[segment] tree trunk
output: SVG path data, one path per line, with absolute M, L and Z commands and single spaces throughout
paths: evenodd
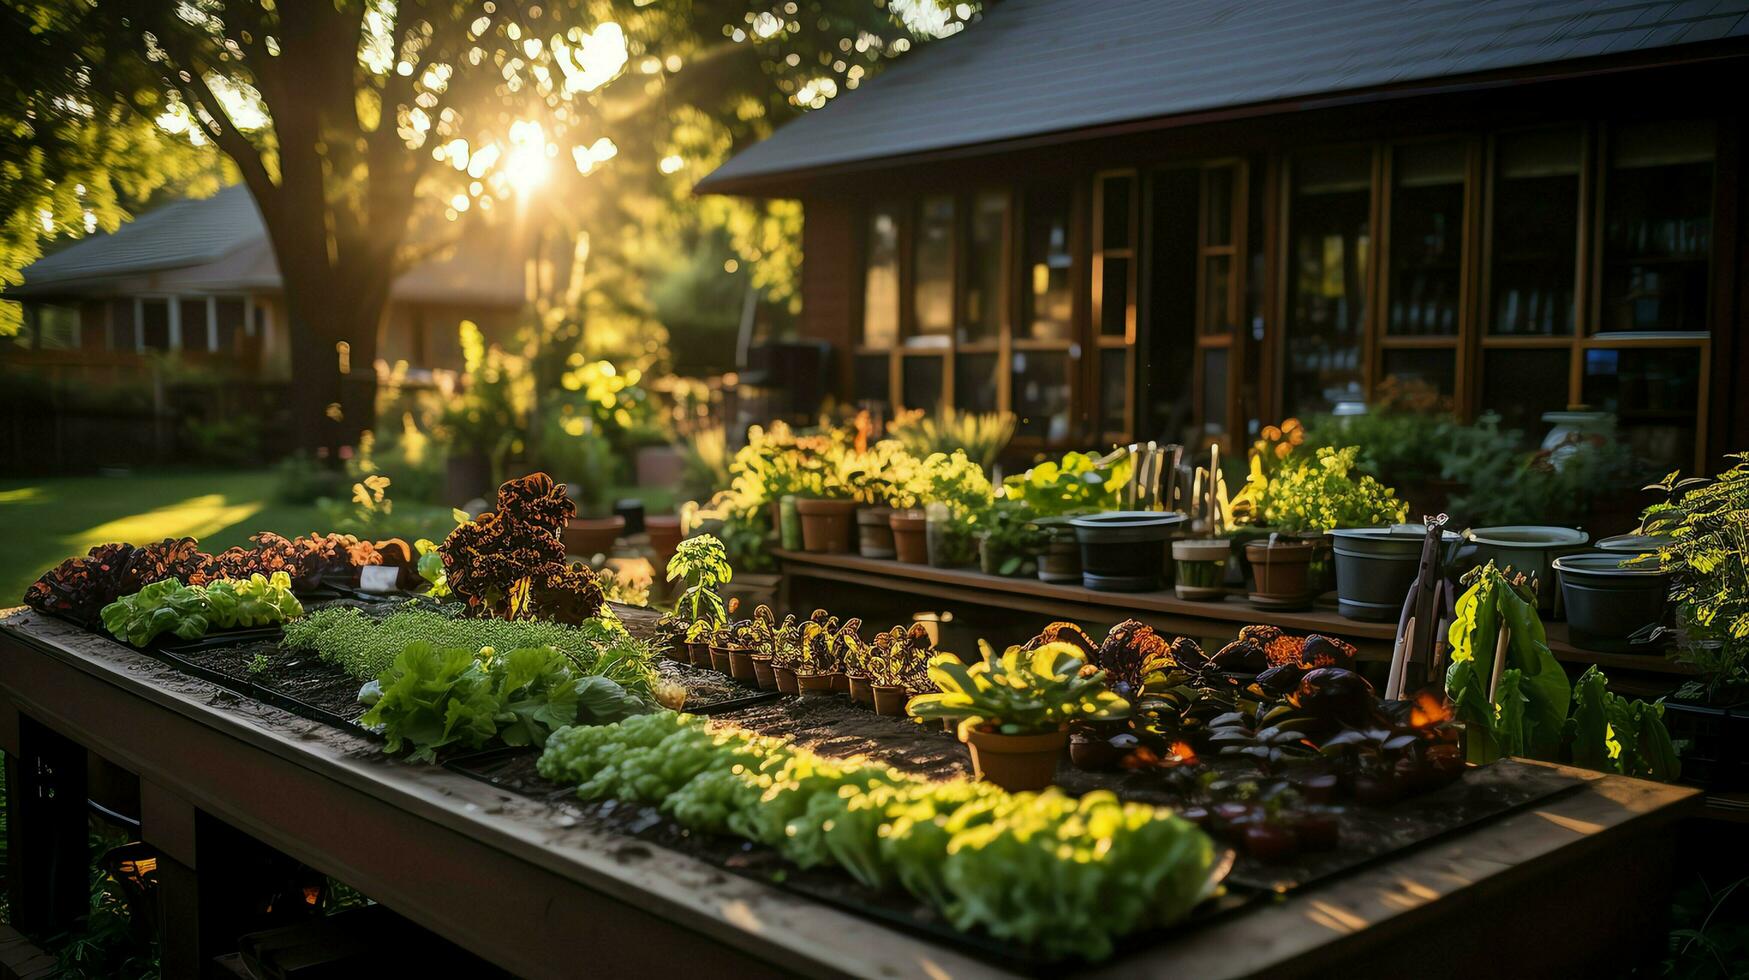
M 332 461 L 342 459 L 344 447 L 355 446 L 362 431 L 374 426 L 375 370 L 378 331 L 386 304 L 386 291 L 357 290 L 340 271 L 323 268 L 298 273 L 289 265 L 281 270 L 289 319 L 292 376 L 291 407 L 298 450 Z

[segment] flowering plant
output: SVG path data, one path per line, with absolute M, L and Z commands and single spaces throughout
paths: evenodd
M 1359 451 L 1357 447 L 1320 447 L 1312 460 L 1293 454 L 1291 449 L 1277 458 L 1279 466 L 1267 467 L 1260 460 L 1267 453 L 1253 452 L 1251 474 L 1233 507 L 1239 512 L 1241 500 L 1250 523 L 1272 527 L 1285 533 L 1324 532 L 1341 527 L 1366 527 L 1401 522 L 1407 515 L 1407 505 L 1395 497 L 1395 492 L 1372 477 L 1356 473 Z

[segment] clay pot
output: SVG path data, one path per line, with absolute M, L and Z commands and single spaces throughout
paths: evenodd
M 878 715 L 901 717 L 905 715 L 905 710 L 908 699 L 904 688 L 899 685 L 870 684 L 873 707 Z
M 905 563 L 928 564 L 927 533 L 927 518 L 923 510 L 893 511 L 889 519 L 889 526 L 892 532 L 897 560 Z
M 968 733 L 967 739 L 976 777 L 1013 792 L 1042 790 L 1053 782 L 1058 761 L 1068 740 L 1068 734 L 1065 730 L 1025 735 L 1009 735 L 974 729 Z
M 798 678 L 793 668 L 779 666 L 774 664 L 773 669 L 776 687 L 781 693 L 790 694 L 799 694 Z
M 848 693 L 854 703 L 866 706 L 872 706 L 874 702 L 872 683 L 868 677 L 848 675 Z
M 750 654 L 755 674 L 755 681 L 758 687 L 763 690 L 776 690 L 778 686 L 772 662 L 773 658 L 771 654 Z
M 686 646 L 688 651 L 688 659 L 693 666 L 703 668 L 711 668 L 710 649 L 708 643 L 698 642 L 688 642 Z
M 852 552 L 854 525 L 853 520 L 858 504 L 851 500 L 830 500 L 799 498 L 794 503 L 802 525 L 802 543 L 804 552 L 842 554 Z
M 834 673 L 803 673 L 797 672 L 795 677 L 801 696 L 805 697 L 828 697 L 834 693 Z
M 651 547 L 656 554 L 658 570 L 664 569 L 669 559 L 673 556 L 684 537 L 679 516 L 663 514 L 646 516 L 645 523 Z
M 624 516 L 616 515 L 604 518 L 575 518 L 567 521 L 563 533 L 563 540 L 567 554 L 585 556 L 611 553 L 617 539 L 627 526 Z
M 712 669 L 726 675 L 731 672 L 730 650 L 724 647 L 720 647 L 713 644 L 710 648 L 710 665 Z
M 1256 585 L 1249 595 L 1253 604 L 1262 608 L 1283 609 L 1303 609 L 1311 606 L 1316 595 L 1310 580 L 1310 566 L 1317 547 L 1310 542 L 1277 540 L 1273 543 L 1266 541 L 1251 542 L 1246 547 L 1246 555 L 1253 569 Z
M 858 552 L 863 557 L 877 559 L 891 559 L 895 557 L 893 534 L 889 522 L 893 509 L 886 506 L 870 506 L 859 509 L 856 513 L 856 521 L 858 536 Z
M 841 670 L 831 672 L 832 682 L 832 689 L 834 693 L 844 694 L 848 695 L 850 692 L 850 684 L 848 675 Z
M 729 649 L 729 658 L 730 676 L 735 680 L 747 683 L 756 683 L 756 677 L 751 650 L 745 649 Z

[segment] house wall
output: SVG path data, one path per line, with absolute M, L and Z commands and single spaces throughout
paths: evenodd
M 1242 447 L 1258 425 L 1298 410 L 1289 364 L 1303 312 L 1290 307 L 1307 258 L 1291 238 L 1305 202 L 1295 197 L 1295 174 L 1315 148 L 1349 145 L 1362 150 L 1368 268 L 1355 268 L 1354 295 L 1368 302 L 1352 345 L 1362 397 L 1372 399 L 1391 364 L 1450 357 L 1454 376 L 1445 407 L 1473 419 L 1504 394 L 1485 387 L 1485 365 L 1522 367 L 1550 348 L 1564 350 L 1558 370 L 1526 375 L 1519 391 L 1588 392 L 1588 375 L 1612 359 L 1623 366 L 1680 353 L 1699 360 L 1698 436 L 1681 464 L 1704 470 L 1720 453 L 1749 444 L 1749 412 L 1741 387 L 1749 359 L 1738 335 L 1749 300 L 1749 211 L 1744 198 L 1746 116 L 1736 96 L 1746 61 L 1737 58 L 1697 65 L 1660 66 L 1607 77 L 1564 78 L 1355 105 L 1339 104 L 1264 119 L 1219 121 L 1168 130 L 1135 127 L 1069 143 L 1025 142 L 998 152 L 946 154 L 848 175 L 804 174 L 783 190 L 804 200 L 803 331 L 840 351 L 839 394 L 848 399 L 866 396 L 884 355 L 890 359 L 886 401 L 903 405 L 909 366 L 946 354 L 941 384 L 916 386 L 962 403 L 971 386 L 954 382 L 955 366 L 967 363 L 963 309 L 954 312 L 958 338 L 926 337 L 915 322 L 916 280 L 929 273 L 915 252 L 922 200 L 951 194 L 958 205 L 957 243 L 941 254 L 956 297 L 965 298 L 973 273 L 965 218 L 980 192 L 1004 195 L 1008 203 L 1002 261 L 1007 277 L 998 379 L 1001 407 L 1026 412 L 1017 359 L 1045 342 L 1028 337 L 1027 292 L 1037 270 L 1026 255 L 1027 210 L 1038 190 L 1053 187 L 1069 194 L 1072 423 L 1062 438 L 1041 437 L 1038 446 L 1083 446 L 1142 437 Z M 1714 132 L 1708 229 L 1677 229 L 1677 235 L 1708 235 L 1705 311 L 1684 313 L 1680 331 L 1607 333 L 1602 292 L 1618 175 L 1611 153 L 1634 125 L 1700 119 Z M 1501 146 L 1518 129 L 1571 125 L 1583 143 L 1577 330 L 1573 337 L 1495 337 L 1488 323 L 1502 313 L 1489 302 L 1494 251 L 1513 245 L 1516 215 L 1494 207 Z M 1405 147 L 1449 137 L 1459 149 L 1464 198 L 1452 235 L 1460 266 L 1450 339 L 1391 318 L 1391 278 L 1379 257 L 1408 254 L 1415 242 L 1390 242 L 1392 202 L 1404 216 Z M 1188 171 L 1206 195 L 1208 174 L 1231 167 L 1240 189 L 1231 213 L 1235 232 L 1226 246 L 1207 241 L 1206 214 L 1192 214 L 1188 245 L 1196 297 L 1184 305 L 1196 318 L 1206 316 L 1215 290 L 1200 267 L 1228 250 L 1230 310 L 1219 327 L 1168 345 L 1153 336 L 1166 305 L 1151 282 L 1171 251 L 1150 222 L 1157 174 Z M 898 249 L 902 334 L 891 352 L 865 345 L 863 299 L 870 218 L 893 205 L 909 224 Z M 1130 231 L 1102 241 L 1110 207 L 1129 208 Z M 1114 398 L 1123 405 L 1121 430 L 1102 423 Z M 1186 361 L 1167 374 L 1182 383 L 1162 383 L 1158 367 L 1175 357 Z M 1103 191 L 1128 182 L 1128 201 L 1106 201 Z M 1222 363 L 1227 372 L 1216 385 L 1208 374 Z

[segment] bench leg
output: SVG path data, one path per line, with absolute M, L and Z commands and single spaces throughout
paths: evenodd
M 27 717 L 19 716 L 18 755 L 6 755 L 8 887 L 12 925 L 24 934 L 39 937 L 63 931 L 88 911 L 91 857 L 89 851 L 86 800 L 86 749 Z

